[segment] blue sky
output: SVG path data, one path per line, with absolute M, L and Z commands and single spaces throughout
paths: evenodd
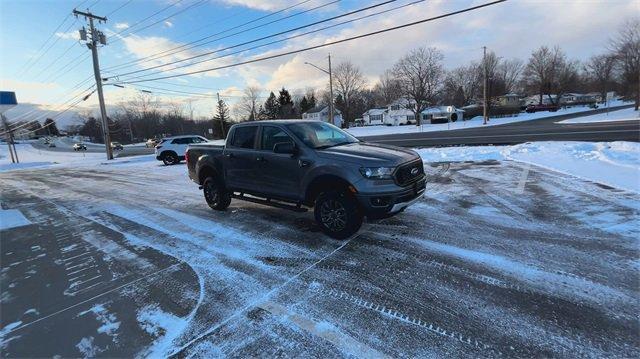
M 445 54 L 445 67 L 450 68 L 481 58 L 481 46 L 485 45 L 504 58 L 518 57 L 526 60 L 532 50 L 541 45 L 561 45 L 570 57 L 583 60 L 606 49 L 607 40 L 627 17 L 640 13 L 640 2 L 631 0 L 596 1 L 513 0 L 489 8 L 366 39 L 235 68 L 139 85 L 214 95 L 217 91 L 232 105 L 247 85 L 259 86 L 265 95 L 284 86 L 300 94 L 308 87 L 326 87 L 326 75 L 304 64 L 306 60 L 325 66 L 327 52 L 331 52 L 334 62 L 349 61 L 360 67 L 372 86 L 381 73 L 409 50 L 418 46 L 436 46 Z M 330 17 L 382 1 L 355 1 L 309 0 L 286 11 L 260 20 L 256 19 L 303 1 L 213 0 L 87 0 L 78 8 L 105 16 L 124 5 L 99 26 L 109 36 L 109 45 L 100 48 L 100 60 L 104 78 L 219 49 Z M 3 90 L 16 90 L 19 102 L 27 104 L 6 115 L 10 119 L 36 105 L 41 109 L 60 109 L 61 103 L 83 92 L 69 90 L 92 74 L 89 50 L 77 41 L 77 31 L 86 21 L 67 16 L 83 0 L 16 1 L 0 0 L 0 85 Z M 438 0 L 422 2 L 380 15 L 306 36 L 170 72 L 175 75 L 194 69 L 204 69 L 325 42 L 408 22 L 487 2 L 479 0 Z M 228 35 L 255 26 L 261 27 L 153 61 L 133 64 L 109 71 L 110 67 L 155 54 L 222 31 Z M 213 111 L 213 98 L 161 94 L 159 90 L 153 90 L 160 103 L 184 106 L 190 101 L 197 116 L 207 115 Z M 141 87 L 124 89 L 107 86 L 104 94 L 111 111 L 138 95 Z M 47 44 L 57 41 L 49 51 L 35 62 L 42 44 L 66 17 L 60 29 Z M 369 11 L 365 14 L 409 4 L 411 0 L 399 0 Z M 81 110 L 94 110 L 96 95 L 81 105 Z M 175 5 L 136 26 L 134 24 L 171 4 Z M 296 14 L 301 11 L 305 13 L 263 26 L 267 22 Z M 182 12 L 164 21 L 159 20 L 178 12 Z M 297 32 L 325 26 L 336 21 Z M 344 19 L 352 19 L 363 14 L 357 14 Z

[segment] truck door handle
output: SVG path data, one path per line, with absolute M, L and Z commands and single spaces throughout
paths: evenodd
M 256 156 L 256 161 L 260 162 L 264 162 L 265 161 L 264 157 L 260 156 L 258 156 L 257 158 Z
M 226 153 L 225 156 L 229 158 L 233 158 L 234 157 L 233 153 Z

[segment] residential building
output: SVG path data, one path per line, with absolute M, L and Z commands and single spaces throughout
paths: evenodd
M 494 103 L 495 101 L 495 105 L 503 107 L 521 107 L 522 105 L 520 96 L 518 94 L 510 93 L 508 94 L 502 95 L 495 98 Z
M 412 109 L 414 105 L 414 102 L 406 99 L 401 98 L 392 102 L 387 108 L 386 117 L 383 122 L 387 125 L 395 125 L 393 126 L 402 125 L 416 123 L 415 115 Z
M 362 115 L 363 121 L 365 126 L 376 125 L 381 125 L 385 124 L 385 120 L 387 109 L 386 107 L 382 108 L 373 108 L 368 110 Z
M 329 106 L 317 106 L 313 108 L 302 114 L 302 119 L 308 119 L 317 120 L 325 122 L 329 122 Z M 338 109 L 334 109 L 334 124 L 340 128 L 342 124 L 342 118 L 341 113 Z

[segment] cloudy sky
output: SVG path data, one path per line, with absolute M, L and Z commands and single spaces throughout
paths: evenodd
M 99 50 L 103 77 L 109 77 L 109 82 L 141 80 L 205 70 L 315 45 L 436 16 L 485 3 L 491 0 L 398 0 L 394 1 L 316 0 L 52 0 L 0 0 L 0 89 L 15 92 L 22 105 L 6 114 L 9 120 L 18 119 L 31 109 L 59 111 L 89 92 L 93 74 L 89 49 L 78 40 L 78 29 L 86 25 L 85 19 L 69 16 L 74 7 L 108 17 L 107 22 L 97 25 L 108 37 L 108 44 Z M 303 92 L 306 87 L 325 87 L 328 76 L 304 63 L 311 62 L 324 67 L 329 52 L 335 64 L 348 60 L 358 66 L 373 84 L 379 75 L 410 49 L 420 46 L 435 46 L 445 54 L 445 67 L 452 68 L 481 58 L 483 45 L 505 58 L 519 57 L 525 60 L 533 49 L 542 45 L 560 45 L 571 58 L 583 60 L 606 49 L 608 40 L 624 20 L 640 13 L 640 0 L 510 0 L 486 8 L 363 39 L 292 55 L 235 67 L 166 79 L 130 84 L 125 88 L 105 86 L 105 97 L 110 111 L 140 94 L 140 90 L 150 91 L 163 103 L 173 103 L 192 108 L 198 117 L 212 113 L 216 92 L 232 104 L 247 85 L 259 86 L 265 95 L 284 86 L 294 92 Z M 372 9 L 311 26 L 304 26 L 379 3 Z M 78 106 L 80 112 L 95 109 L 97 98 L 95 94 Z M 208 53 L 208 55 L 166 66 L 158 66 Z M 43 112 L 28 112 L 33 116 Z M 178 91 L 201 94 L 190 95 Z

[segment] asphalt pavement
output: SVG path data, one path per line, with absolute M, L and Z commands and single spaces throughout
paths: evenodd
M 429 183 L 424 198 L 403 213 L 388 219 L 365 223 L 359 234 L 345 241 L 330 240 L 317 229 L 311 213 L 296 213 L 234 200 L 226 212 L 210 211 L 197 187 L 188 180 L 184 164 L 166 167 L 153 162 L 142 168 L 113 165 L 84 168 L 53 168 L 0 173 L 0 201 L 3 209 L 18 209 L 32 224 L 0 231 L 1 357 L 382 357 L 638 357 L 640 353 L 638 239 L 639 195 L 512 161 L 428 164 Z
M 504 145 L 538 141 L 640 141 L 640 121 L 618 121 L 594 123 L 570 124 L 556 123 L 564 120 L 607 112 L 606 108 L 591 111 L 553 116 L 541 119 L 518 122 L 507 124 L 446 131 L 439 131 L 405 134 L 394 134 L 374 136 L 361 136 L 360 139 L 368 141 L 406 147 L 420 147 L 466 145 Z M 619 106 L 613 111 L 632 107 L 633 105 Z M 490 119 L 491 122 L 500 123 L 500 118 Z

